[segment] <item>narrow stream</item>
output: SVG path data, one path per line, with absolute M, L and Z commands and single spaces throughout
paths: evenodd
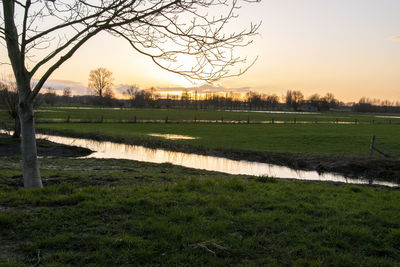
M 226 158 L 211 156 L 207 156 L 189 153 L 176 152 L 160 149 L 152 149 L 141 146 L 131 145 L 102 141 L 96 141 L 88 139 L 74 138 L 65 137 L 41 134 L 37 134 L 37 138 L 46 139 L 53 142 L 87 148 L 95 152 L 86 158 L 106 158 L 125 159 L 132 160 L 155 163 L 169 163 L 186 167 L 211 171 L 224 172 L 222 173 L 248 175 L 307 180 L 322 181 L 330 181 L 359 184 L 374 184 L 395 187 L 400 186 L 394 183 L 381 181 L 372 181 L 365 179 L 360 179 L 348 178 L 344 176 L 330 173 L 319 174 L 315 171 L 300 171 L 277 165 L 255 162 L 231 160 Z

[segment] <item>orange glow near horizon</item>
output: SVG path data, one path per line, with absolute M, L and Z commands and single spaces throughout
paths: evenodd
M 332 1 L 310 0 L 306 1 L 280 0 L 272 0 L 248 5 L 244 3 L 242 9 L 238 10 L 239 18 L 236 24 L 228 25 L 236 32 L 239 26 L 247 27 L 252 22 L 263 21 L 258 36 L 254 37 L 254 44 L 234 51 L 241 56 L 247 56 L 250 62 L 258 56 L 256 63 L 243 75 L 218 81 L 218 86 L 242 93 L 250 90 L 261 93 L 272 94 L 282 97 L 289 90 L 299 90 L 307 97 L 315 93 L 323 95 L 331 91 L 337 99 L 346 102 L 357 101 L 362 97 L 376 98 L 381 100 L 400 101 L 400 24 L 398 18 L 400 7 L 400 1 Z M 102 33 L 83 45 L 74 56 L 53 73 L 47 84 L 61 90 L 65 87 L 69 87 L 77 94 L 85 94 L 90 70 L 102 67 L 112 70 L 116 85 L 114 90 L 117 97 L 127 99 L 121 90 L 122 86 L 135 84 L 142 89 L 153 87 L 158 88 L 161 95 L 176 95 L 180 98 L 184 88 L 193 88 L 203 84 L 193 83 L 182 77 L 159 68 L 147 57 L 138 53 L 124 40 Z M 4 78 L 12 71 L 8 65 L 0 65 L 0 73 Z M 0 62 L 8 62 L 6 48 L 0 49 Z M 43 69 L 36 78 L 43 74 Z

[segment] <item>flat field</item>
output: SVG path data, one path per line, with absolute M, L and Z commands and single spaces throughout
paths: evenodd
M 41 106 L 35 113 L 36 121 L 64 121 L 69 120 L 72 122 L 94 122 L 102 120 L 105 122 L 125 122 L 137 120 L 138 121 L 146 121 L 150 120 L 163 121 L 166 119 L 169 121 L 219 121 L 235 121 L 246 122 L 249 120 L 253 122 L 285 122 L 289 123 L 300 122 L 327 122 L 332 123 L 337 121 L 351 123 L 400 123 L 400 118 L 399 114 L 364 114 L 348 112 L 329 112 L 323 113 L 285 112 L 245 111 L 226 111 L 204 110 L 182 109 L 145 109 L 123 108 L 125 109 L 113 108 L 83 107 L 53 107 Z M 6 120 L 7 118 L 5 111 L 0 111 L 0 120 Z
M 45 188 L 40 190 L 23 189 L 20 156 L 0 156 L 0 266 L 137 266 L 152 265 L 231 266 L 397 266 L 400 258 L 400 189 L 366 185 L 353 185 L 329 182 L 310 182 L 259 177 L 240 176 L 190 169 L 169 164 L 155 164 L 123 160 L 79 159 L 60 157 L 40 157 L 41 174 Z M 178 122 L 194 115 L 190 111 L 173 110 L 167 115 L 160 110 L 139 110 L 155 116 L 149 120 L 165 120 L 157 123 L 133 123 L 131 110 L 102 110 L 105 114 L 80 109 L 70 114 L 70 122 L 66 123 L 65 113 L 41 111 L 36 113 L 39 117 L 38 130 L 72 136 L 78 136 L 196 152 L 244 152 L 239 158 L 272 153 L 288 155 L 286 163 L 297 162 L 291 155 L 300 155 L 304 164 L 317 158 L 312 168 L 322 165 L 324 157 L 328 167 L 334 158 L 351 163 L 347 168 L 361 170 L 380 169 L 394 179 L 399 179 L 400 165 L 397 159 L 387 160 L 380 156 L 369 159 L 368 154 L 372 135 L 376 135 L 376 146 L 398 158 L 400 154 L 400 124 L 384 121 L 371 123 L 375 115 L 348 115 L 348 122 L 357 120 L 357 124 L 301 123 L 270 124 L 188 123 L 169 122 L 178 113 Z M 198 138 L 191 140 L 169 140 L 148 135 L 153 133 L 186 135 Z M 264 120 L 269 114 L 255 113 L 255 120 Z M 223 113 L 210 112 L 213 121 Z M 352 156 L 359 159 L 359 165 L 349 160 Z M 338 114 L 320 114 L 331 119 Z M 303 115 L 312 122 L 314 115 Z M 103 123 L 96 122 L 102 115 Z
M 41 170 L 45 188 L 40 190 L 22 189 L 19 156 L 11 157 L 1 157 L 0 178 L 0 266 L 129 266 L 157 265 L 226 266 L 232 265 L 247 266 L 395 266 L 400 260 L 400 190 L 382 187 L 284 180 L 262 177 L 234 176 L 179 167 L 168 164 L 153 164 L 121 160 L 41 158 Z
M 242 124 L 178 123 L 59 123 L 43 123 L 36 126 L 39 131 L 56 132 L 66 134 L 100 136 L 123 139 L 128 142 L 148 144 L 155 140 L 177 146 L 191 147 L 195 149 L 238 150 L 269 152 L 302 153 L 308 154 L 364 156 L 368 155 L 372 135 L 376 135 L 376 146 L 387 153 L 400 156 L 400 125 L 374 124 L 359 124 L 355 125 L 335 124 Z M 192 140 L 167 140 L 161 137 L 148 136 L 153 133 L 160 134 L 174 134 L 191 136 L 197 138 Z

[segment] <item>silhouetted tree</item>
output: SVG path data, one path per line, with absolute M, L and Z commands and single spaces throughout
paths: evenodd
M 79 0 L 63 1 L 55 0 L 31 1 L 2 0 L 3 10 L 1 16 L 0 31 L 2 43 L 7 49 L 19 93 L 19 112 L 22 136 L 21 140 L 24 187 L 42 187 L 37 156 L 34 121 L 33 102 L 44 84 L 54 71 L 69 59 L 90 39 L 102 32 L 125 39 L 136 51 L 149 57 L 161 68 L 191 78 L 210 82 L 229 76 L 229 70 L 232 65 L 243 63 L 244 59 L 236 56 L 232 51 L 236 46 L 244 46 L 252 42 L 245 38 L 255 35 L 259 25 L 251 25 L 249 30 L 235 30 L 236 33 L 227 33 L 225 25 L 237 17 L 238 1 L 202 0 L 171 0 L 149 1 L 125 0 L 83 1 Z M 208 16 L 209 10 L 227 14 L 224 16 Z M 31 89 L 31 81 L 34 76 L 39 80 Z M 42 23 L 45 19 L 50 23 Z M 35 56 L 35 61 L 29 60 Z
M 89 76 L 89 80 L 88 87 L 94 90 L 95 94 L 101 98 L 105 96 L 109 97 L 112 95 L 112 91 L 113 81 L 112 72 L 108 70 L 105 68 L 98 68 L 90 71 Z
M 290 107 L 291 107 L 296 111 L 297 111 L 300 104 L 303 100 L 304 98 L 304 96 L 301 91 L 289 90 L 288 90 L 286 94 L 286 104 Z
M 7 111 L 9 115 L 14 121 L 14 132 L 12 137 L 17 138 L 19 138 L 21 134 L 20 122 L 18 112 L 18 99 L 19 99 L 17 87 L 13 85 L 9 85 L 0 82 L 0 105 L 4 107 Z
M 277 95 L 273 94 L 274 95 L 268 95 L 265 100 L 268 107 L 271 108 L 275 108 L 279 102 L 279 97 Z
M 56 103 L 57 99 L 56 91 L 52 88 L 51 87 L 47 88 L 45 92 L 42 97 L 42 98 L 44 102 L 45 103 L 52 106 Z

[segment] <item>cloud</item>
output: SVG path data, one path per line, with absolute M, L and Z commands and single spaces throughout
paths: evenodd
M 82 83 L 68 80 L 47 80 L 42 89 L 50 87 L 53 88 L 56 92 L 61 93 L 65 88 L 69 88 L 71 91 L 73 95 L 83 95 L 88 93 L 88 91 L 87 86 L 83 85 Z M 34 84 L 38 81 L 37 80 L 33 80 L 33 84 Z
M 398 36 L 392 36 L 387 40 L 400 40 L 400 35 L 396 35 Z

